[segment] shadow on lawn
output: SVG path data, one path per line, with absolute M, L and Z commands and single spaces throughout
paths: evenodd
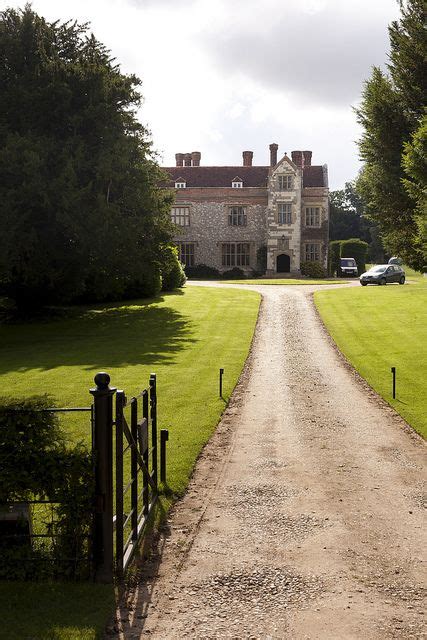
M 0 606 L 2 613 L 2 625 L 4 637 L 0 631 L 0 637 L 15 640 L 29 639 L 34 640 L 57 640 L 61 638 L 72 638 L 81 637 L 101 638 L 108 618 L 114 605 L 114 590 L 112 585 L 102 585 L 91 583 L 64 583 L 18 582 L 0 582 Z
M 157 305 L 163 298 L 147 302 L 136 301 L 123 304 L 93 307 L 74 317 L 59 321 L 5 326 L 1 328 L 3 347 L 0 351 L 0 374 L 15 371 L 24 372 L 33 369 L 49 370 L 61 366 L 78 366 L 89 369 L 101 369 L 141 364 L 150 365 L 168 364 L 174 361 L 174 355 L 186 347 L 188 343 L 194 342 L 191 319 L 171 308 Z

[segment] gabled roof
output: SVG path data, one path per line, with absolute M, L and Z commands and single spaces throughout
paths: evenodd
M 295 170 L 297 169 L 297 165 L 295 165 L 293 161 L 288 157 L 286 153 L 285 154 L 277 163 L 273 169 L 275 169 L 284 161 L 288 163 L 293 170 Z
M 242 178 L 238 176 L 235 176 L 232 180 L 232 182 L 243 182 Z
M 195 187 L 199 188 L 204 187 L 208 187 L 226 188 L 231 186 L 232 181 L 236 181 L 235 179 L 236 175 L 240 176 L 240 180 L 244 183 L 244 187 L 253 187 L 266 188 L 270 169 L 269 166 L 181 166 L 177 167 L 165 167 L 164 170 L 170 175 L 170 181 L 164 185 L 173 189 L 175 182 L 185 182 L 187 188 Z M 303 168 L 303 187 L 320 187 L 327 186 L 324 181 L 324 171 L 322 166 L 309 166 Z M 292 161 L 288 158 L 290 164 L 292 165 Z

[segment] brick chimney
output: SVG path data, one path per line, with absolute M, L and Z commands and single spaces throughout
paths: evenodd
M 302 168 L 303 158 L 303 152 L 301 151 L 292 151 L 291 154 L 292 161 L 300 168 Z
M 313 151 L 309 151 L 305 150 L 306 151 L 303 151 L 304 164 L 305 168 L 307 166 L 311 166 L 312 152 Z
M 278 145 L 275 143 L 273 143 L 269 145 L 270 153 L 270 166 L 272 167 L 276 165 L 277 163 L 277 157 Z
M 200 166 L 201 154 L 200 152 L 196 151 L 197 152 L 192 152 L 191 157 L 192 155 L 192 166 Z
M 251 151 L 244 151 L 242 152 L 243 160 L 243 166 L 252 166 L 253 152 Z
M 192 157 L 191 153 L 187 153 L 185 154 L 184 155 L 184 166 L 191 166 L 192 162 Z
M 184 154 L 180 153 L 176 153 L 175 155 L 176 161 L 176 166 L 183 166 Z

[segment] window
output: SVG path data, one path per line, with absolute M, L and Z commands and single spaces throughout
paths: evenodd
M 232 267 L 235 266 L 241 267 L 244 266 L 249 266 L 250 262 L 250 247 L 249 243 L 224 243 L 222 246 L 222 266 Z
M 173 223 L 180 226 L 189 226 L 190 224 L 189 207 L 172 207 L 171 212 L 171 218 Z
M 184 265 L 189 266 L 194 266 L 194 243 L 180 242 L 182 243 L 178 243 L 179 259 Z
M 246 226 L 247 222 L 246 212 L 244 207 L 240 206 L 234 206 L 229 209 L 228 224 L 231 226 Z
M 320 207 L 307 207 L 305 210 L 305 224 L 306 226 L 310 226 L 319 227 L 320 225 Z
M 233 181 L 232 184 L 232 188 L 241 188 L 243 187 L 243 183 L 240 181 Z
M 291 224 L 292 222 L 292 205 L 289 203 L 279 203 L 278 206 L 278 223 L 281 224 Z
M 186 188 L 186 182 L 184 181 L 178 181 L 176 182 L 175 183 L 175 188 L 178 189 Z
M 291 175 L 282 175 L 278 176 L 278 186 L 279 190 L 291 190 L 293 187 L 293 176 Z
M 305 261 L 312 262 L 319 262 L 320 260 L 320 245 L 317 243 L 310 243 L 305 245 Z

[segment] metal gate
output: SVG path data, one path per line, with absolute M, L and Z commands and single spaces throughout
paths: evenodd
M 91 390 L 94 400 L 94 416 L 93 449 L 95 461 L 96 509 L 94 520 L 94 552 L 95 580 L 102 582 L 112 582 L 114 575 L 122 577 L 134 553 L 158 497 L 158 459 L 157 398 L 156 375 L 151 373 L 148 387 L 128 400 L 124 391 L 109 386 L 110 378 L 107 373 L 98 373 L 95 377 L 96 388 Z M 160 479 L 165 483 L 167 429 L 160 431 Z

